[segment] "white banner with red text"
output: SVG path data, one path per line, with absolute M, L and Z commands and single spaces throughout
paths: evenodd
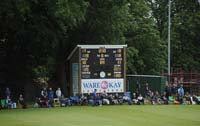
M 94 92 L 94 89 L 97 89 L 97 93 L 100 93 L 106 91 L 104 92 L 111 93 L 120 92 L 124 92 L 124 79 L 81 79 L 81 93 L 90 93 Z

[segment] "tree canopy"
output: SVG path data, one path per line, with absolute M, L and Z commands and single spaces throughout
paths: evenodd
M 159 75 L 167 70 L 167 15 L 168 2 L 161 0 L 1 0 L 0 5 L 0 83 L 4 83 L 16 85 L 16 83 L 23 87 L 21 82 L 44 78 L 47 80 L 54 80 L 61 84 L 66 83 L 66 73 L 69 69 L 66 65 L 66 58 L 77 44 L 128 44 L 127 55 L 127 73 L 132 74 L 154 74 Z M 197 0 L 177 0 L 172 2 L 171 44 L 172 42 L 171 50 L 172 68 L 180 67 L 185 70 L 200 70 L 200 38 L 199 34 L 200 30 L 200 5 Z

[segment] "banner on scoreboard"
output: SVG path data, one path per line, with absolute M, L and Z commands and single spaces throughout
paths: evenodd
M 93 89 L 97 89 L 97 93 L 99 93 L 105 91 L 108 93 L 120 92 L 124 92 L 124 79 L 81 79 L 81 93 L 91 93 L 95 90 Z

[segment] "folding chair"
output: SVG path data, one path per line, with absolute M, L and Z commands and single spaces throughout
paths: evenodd
M 8 107 L 5 99 L 1 99 L 1 107 L 3 108 L 7 108 Z
M 174 96 L 169 96 L 168 98 L 169 100 L 169 104 L 174 104 L 175 100 Z
M 60 106 L 60 103 L 59 98 L 54 98 L 53 102 L 54 100 L 54 106 L 56 107 Z

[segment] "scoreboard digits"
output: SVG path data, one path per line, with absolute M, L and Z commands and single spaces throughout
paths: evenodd
M 106 48 L 90 49 L 86 49 L 82 48 L 81 51 L 81 73 L 82 79 L 89 79 L 108 78 L 123 78 L 124 64 L 123 53 L 123 49 L 121 48 Z

